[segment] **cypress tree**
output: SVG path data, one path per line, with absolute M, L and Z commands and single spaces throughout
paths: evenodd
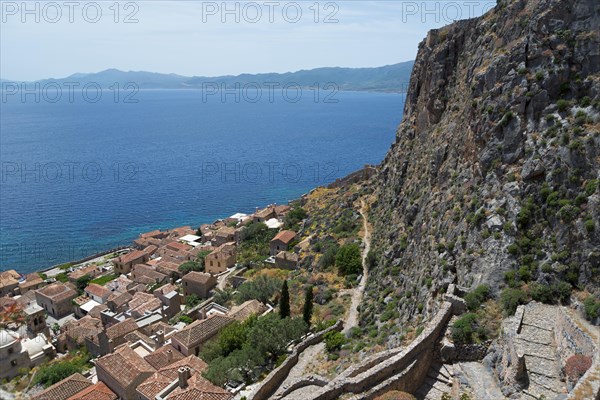
M 291 316 L 290 308 L 290 301 L 287 281 L 286 279 L 283 283 L 280 300 L 280 317 L 283 319 Z
M 310 328 L 313 311 L 313 287 L 309 285 L 306 289 L 305 292 L 305 300 L 303 310 L 303 319 Z

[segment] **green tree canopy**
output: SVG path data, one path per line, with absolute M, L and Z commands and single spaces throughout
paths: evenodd
M 336 258 L 335 264 L 338 269 L 339 273 L 346 276 L 349 275 L 359 275 L 362 271 L 362 264 L 361 251 L 359 245 L 355 243 L 351 243 L 345 245 L 341 247 L 337 253 Z

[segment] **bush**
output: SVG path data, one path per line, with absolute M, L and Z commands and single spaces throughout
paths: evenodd
M 295 207 L 287 214 L 284 220 L 285 225 L 286 229 L 291 229 L 295 228 L 297 224 L 298 224 L 307 217 L 307 213 L 303 208 L 299 207 Z
M 592 357 L 581 354 L 575 354 L 567 359 L 565 366 L 565 373 L 568 378 L 571 382 L 577 382 L 585 373 L 592 365 Z
M 81 373 L 88 367 L 88 363 L 91 357 L 85 350 L 83 353 L 69 359 L 55 362 L 41 366 L 35 377 L 34 382 L 36 384 L 41 384 L 45 387 L 50 386 L 76 373 Z
M 592 296 L 588 296 L 584 301 L 584 309 L 586 316 L 586 318 L 591 319 L 597 318 L 600 314 L 600 300 L 595 300 L 597 299 Z
M 585 228 L 588 233 L 592 233 L 595 229 L 595 224 L 593 220 L 591 219 L 587 220 L 584 223 Z
M 199 263 L 200 262 L 191 261 L 187 261 L 179 266 L 178 269 L 182 274 L 186 274 L 193 271 L 204 271 L 204 266 Z
M 489 295 L 489 285 L 481 285 L 465 295 L 465 301 L 468 309 L 472 311 L 477 310 L 484 301 L 488 299 Z
M 475 313 L 467 313 L 461 317 L 456 320 L 452 327 L 452 338 L 455 343 L 459 344 L 472 343 L 473 341 L 473 334 L 476 328 L 477 316 Z
M 199 304 L 201 300 L 197 295 L 193 294 L 186 297 L 185 298 L 185 303 L 187 307 L 192 308 Z
M 327 351 L 331 353 L 340 350 L 342 346 L 346 343 L 346 337 L 341 333 L 337 331 L 330 331 L 324 335 L 325 346 Z
M 507 288 L 502 292 L 501 297 L 501 303 L 503 308 L 508 315 L 512 315 L 515 313 L 517 306 L 526 302 L 527 298 L 525 294 L 521 289 L 513 288 Z
M 234 298 L 237 304 L 240 304 L 248 300 L 256 299 L 264 303 L 268 303 L 275 294 L 278 293 L 282 285 L 282 281 L 280 279 L 271 277 L 264 275 L 260 275 L 254 280 L 245 282 L 238 287 L 238 292 L 235 294 Z
M 179 321 L 184 323 L 189 324 L 193 322 L 192 318 L 188 317 L 190 316 L 183 315 L 179 317 Z
M 337 267 L 340 274 L 345 275 L 359 274 L 362 273 L 362 261 L 360 248 L 358 244 L 353 243 L 342 246 L 337 253 L 335 263 Z
M 557 101 L 557 107 L 560 112 L 565 112 L 570 105 L 570 104 L 567 100 L 561 99 Z
M 325 269 L 335 265 L 336 258 L 339 248 L 336 243 L 334 244 L 327 248 L 327 249 L 324 254 L 323 254 L 319 260 L 319 266 L 321 269 Z

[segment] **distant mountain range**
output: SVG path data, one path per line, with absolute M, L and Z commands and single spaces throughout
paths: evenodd
M 318 83 L 321 87 L 330 82 L 334 83 L 340 90 L 396 92 L 405 92 L 408 84 L 414 61 L 410 61 L 392 65 L 370 68 L 352 68 L 328 67 L 284 73 L 271 73 L 232 75 L 213 77 L 194 76 L 190 77 L 173 74 L 167 74 L 139 71 L 123 71 L 115 69 L 109 69 L 95 73 L 77 73 L 64 78 L 51 78 L 27 83 L 35 83 L 46 84 L 52 82 L 60 84 L 68 82 L 77 82 L 83 84 L 94 82 L 98 84 L 103 88 L 107 88 L 117 83 L 122 87 L 128 83 L 133 82 L 141 89 L 200 89 L 207 83 L 225 84 L 229 88 L 233 88 L 237 82 L 242 86 L 249 83 L 263 84 L 274 82 L 282 86 L 294 83 L 304 87 L 310 87 Z M 3 84 L 16 81 L 0 79 Z

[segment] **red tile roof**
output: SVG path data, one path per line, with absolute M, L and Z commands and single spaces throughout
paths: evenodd
M 130 318 L 125 319 L 125 320 L 115 324 L 105 329 L 106 334 L 109 339 L 113 339 L 121 337 L 129 333 L 138 329 L 138 326 L 134 319 Z
M 288 244 L 292 242 L 295 238 L 297 234 L 293 231 L 289 230 L 281 230 L 272 240 L 272 242 L 278 240 L 286 244 Z
M 101 368 L 123 388 L 128 387 L 141 374 L 155 372 L 155 369 L 126 344 L 119 347 L 112 353 L 102 357 L 97 360 L 97 366 Z
M 183 281 L 188 281 L 204 285 L 208 284 L 213 278 L 211 274 L 201 272 L 193 271 L 187 274 L 183 277 Z
M 31 400 L 64 400 L 80 392 L 93 385 L 93 384 L 79 373 L 76 373 L 51 386 L 38 394 L 31 397 Z
M 178 378 L 178 369 L 182 367 L 189 367 L 190 369 L 191 376 L 199 375 L 207 368 L 207 364 L 197 357 L 192 355 L 181 359 L 159 370 L 152 376 L 137 387 L 137 391 L 149 399 L 154 399 L 158 393 L 163 390 Z M 171 393 L 167 398 L 167 399 L 171 399 Z
M 186 252 L 193 248 L 192 247 L 192 246 L 178 242 L 174 241 L 168 244 L 167 247 L 176 251 Z
M 147 256 L 148 255 L 144 252 L 139 250 L 135 250 L 135 251 L 129 253 L 121 256 L 114 260 L 118 262 L 125 264 Z
M 37 290 L 38 293 L 55 301 L 62 301 L 67 299 L 71 299 L 77 297 L 78 293 L 70 287 L 64 284 L 58 282 Z
M 168 400 L 229 400 L 233 398 L 233 394 L 219 387 L 214 385 L 202 377 L 201 374 L 196 374 L 196 376 L 192 378 L 189 386 L 183 389 L 178 387 L 169 394 Z
M 118 396 L 107 387 L 103 382 L 99 382 L 94 385 L 89 387 L 78 393 L 68 398 L 67 400 L 117 400 Z
M 188 348 L 194 347 L 199 344 L 202 343 L 216 335 L 221 329 L 235 321 L 234 319 L 229 317 L 218 314 L 215 314 L 206 319 L 196 321 L 186 327 L 172 336 L 172 339 L 175 339 Z
M 157 370 L 165 367 L 173 363 L 183 359 L 185 356 L 174 348 L 172 345 L 166 345 L 156 350 L 152 353 L 144 357 L 145 360 Z
M 83 290 L 86 292 L 90 294 L 91 295 L 103 298 L 107 297 L 110 293 L 110 290 L 103 286 L 99 285 L 95 283 L 91 283 Z

